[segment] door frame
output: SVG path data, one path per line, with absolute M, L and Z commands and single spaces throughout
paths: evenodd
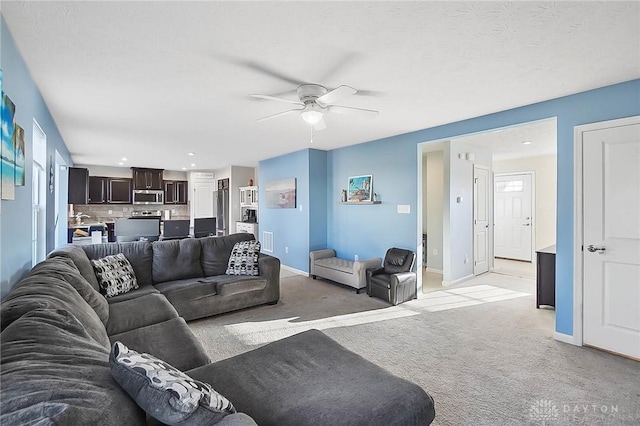
M 574 217 L 573 262 L 574 267 L 573 274 L 573 337 L 562 333 L 554 332 L 554 338 L 561 341 L 583 347 L 583 296 L 584 290 L 583 263 L 583 245 L 584 241 L 583 228 L 583 134 L 590 131 L 635 124 L 640 124 L 640 116 L 591 123 L 574 127 L 574 184 L 573 188 L 574 196 Z
M 519 175 L 530 175 L 531 187 L 531 264 L 536 265 L 537 260 L 535 255 L 536 233 L 536 181 L 535 170 L 525 170 L 527 171 L 493 173 L 492 180 L 492 188 L 491 192 L 492 198 L 492 204 L 491 208 L 494 213 L 495 211 L 495 185 L 496 177 Z M 491 271 L 494 272 L 495 260 L 495 218 L 493 218 L 492 241 L 493 245 L 491 249 L 492 255 L 492 266 Z

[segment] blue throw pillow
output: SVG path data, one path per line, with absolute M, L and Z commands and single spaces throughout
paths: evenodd
M 110 356 L 110 364 L 113 377 L 120 385 L 136 402 L 143 410 L 156 419 L 168 425 L 186 424 L 193 425 L 211 425 L 217 423 L 225 416 L 236 412 L 232 403 L 222 395 L 216 392 L 209 384 L 195 380 L 165 362 L 145 353 L 140 353 L 128 348 L 120 342 L 116 341 L 113 346 Z

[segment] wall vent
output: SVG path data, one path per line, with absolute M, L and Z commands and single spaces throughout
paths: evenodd
M 262 246 L 263 251 L 272 253 L 273 251 L 273 232 L 263 231 Z

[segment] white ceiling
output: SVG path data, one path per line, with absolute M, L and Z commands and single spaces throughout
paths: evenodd
M 255 166 L 259 160 L 310 147 L 326 150 L 408 132 L 516 107 L 640 77 L 640 2 L 203 2 L 17 2 L 2 0 L 2 13 L 31 73 L 42 94 L 76 163 L 114 166 L 126 155 L 127 166 L 156 167 L 170 169 L 215 169 L 232 165 Z M 327 129 L 315 133 L 310 146 L 310 128 L 295 114 L 256 124 L 258 118 L 291 108 L 285 103 L 253 99 L 247 95 L 257 93 L 295 98 L 293 91 L 299 83 L 319 83 L 331 89 L 343 84 L 370 92 L 365 96 L 354 95 L 338 104 L 380 110 L 379 116 L 372 121 L 336 114 L 326 118 Z

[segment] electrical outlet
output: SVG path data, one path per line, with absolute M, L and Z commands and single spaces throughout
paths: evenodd
M 438 251 L 437 249 L 433 249 L 432 253 L 433 253 L 434 256 L 437 256 L 438 255 Z
M 176 214 L 176 209 L 172 209 L 171 212 L 171 214 Z
M 358 254 L 355 254 L 354 256 L 354 260 L 357 261 L 359 261 L 359 257 Z
M 288 246 L 285 246 L 285 253 L 289 254 L 288 253 L 289 249 L 288 250 Z
M 469 261 L 468 254 L 465 254 L 464 257 L 464 264 L 467 264 Z
M 113 211 L 112 210 L 108 210 L 108 214 L 111 215 L 113 214 Z

